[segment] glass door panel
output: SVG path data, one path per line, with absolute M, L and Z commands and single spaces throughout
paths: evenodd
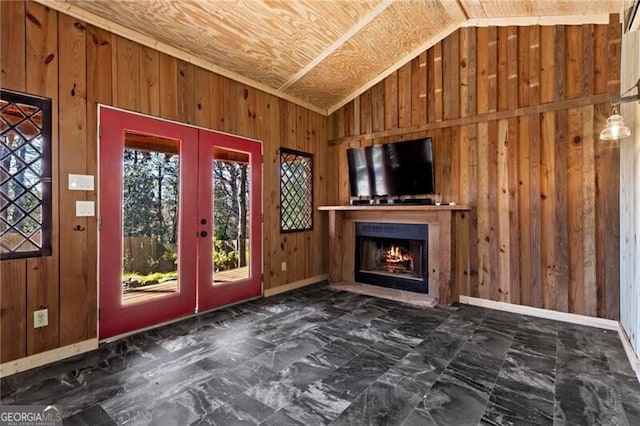
M 250 249 L 249 215 L 251 202 L 249 181 L 250 183 L 249 155 L 245 153 L 227 150 L 220 148 L 213 148 L 212 181 L 214 223 L 214 232 L 212 238 L 212 285 L 220 285 L 239 280 L 244 280 L 250 278 L 250 270 L 248 260 L 251 256 Z
M 262 145 L 258 142 L 228 135 L 200 130 L 199 145 L 199 212 L 200 216 L 198 252 L 200 260 L 198 272 L 198 310 L 205 310 L 262 295 L 262 224 L 261 220 L 262 174 Z
M 180 148 L 178 140 L 129 132 L 125 132 L 125 139 L 123 161 L 123 216 L 122 303 L 127 304 L 145 302 L 155 298 L 171 295 L 179 291 L 178 260 L 179 204 Z
M 100 139 L 99 208 L 100 223 L 99 244 L 99 338 L 103 339 L 129 332 L 194 313 L 196 305 L 198 218 L 198 130 L 179 124 L 101 106 L 99 110 L 101 133 Z

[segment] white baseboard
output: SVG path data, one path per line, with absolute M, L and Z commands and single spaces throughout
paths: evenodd
M 630 364 L 640 382 L 640 361 L 631 344 L 621 323 L 618 321 L 588 316 L 551 310 L 484 299 L 461 295 L 459 298 L 460 303 L 520 314 L 544 318 L 582 325 L 617 331 L 622 344 Z
M 98 339 L 95 338 L 87 340 L 26 357 L 13 361 L 0 364 L 0 378 L 9 376 L 16 373 L 24 371 L 67 358 L 99 348 L 98 347 Z
M 556 311 L 552 310 L 527 306 L 495 301 L 484 299 L 460 295 L 459 302 L 471 305 L 521 314 L 566 322 L 612 330 L 619 330 L 619 325 L 618 321 L 576 314 Z
M 640 381 L 640 361 L 637 354 L 634 350 L 632 345 L 621 323 L 619 323 L 619 327 L 618 332 L 619 336 L 624 348 L 628 359 L 639 381 Z
M 286 292 L 319 282 L 328 279 L 328 274 L 322 274 L 302 280 L 278 286 L 277 287 L 264 290 L 264 297 L 270 297 L 281 293 Z

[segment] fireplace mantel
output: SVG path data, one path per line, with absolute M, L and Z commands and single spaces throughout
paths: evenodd
M 329 213 L 329 281 L 334 284 L 354 281 L 355 249 L 355 222 L 375 222 L 427 224 L 429 228 L 429 295 L 442 304 L 449 304 L 457 301 L 460 291 L 468 288 L 469 278 L 470 227 L 469 220 L 471 207 L 463 205 L 363 205 L 359 206 L 322 206 L 317 209 Z

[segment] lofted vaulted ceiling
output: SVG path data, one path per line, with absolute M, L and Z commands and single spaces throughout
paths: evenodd
M 606 23 L 610 13 L 620 12 L 620 0 L 270 0 L 36 0 L 41 3 L 143 44 L 173 55 L 202 67 L 325 114 L 331 113 L 458 28 L 463 26 Z

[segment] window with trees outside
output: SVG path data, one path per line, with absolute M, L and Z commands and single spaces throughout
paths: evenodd
M 281 231 L 283 232 L 313 230 L 313 179 L 312 154 L 306 153 L 285 148 L 280 148 L 280 203 Z
M 0 90 L 0 259 L 12 259 L 45 256 L 51 255 L 51 230 L 52 226 L 51 205 L 51 99 L 5 90 Z

